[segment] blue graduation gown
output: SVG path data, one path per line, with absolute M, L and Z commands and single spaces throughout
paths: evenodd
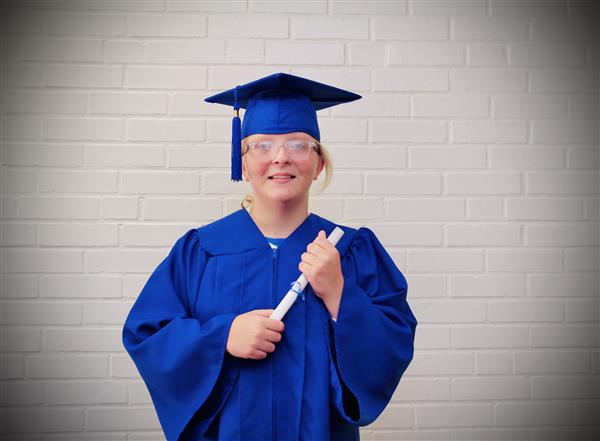
M 138 369 L 149 391 L 167 440 L 201 440 L 296 441 L 359 440 L 358 427 L 372 423 L 385 408 L 412 357 L 416 321 L 406 301 L 407 282 L 372 231 L 364 227 L 357 229 L 341 226 L 345 233 L 337 246 L 340 253 L 344 285 L 337 321 L 333 321 L 323 303 L 308 286 L 283 319 L 286 326 L 275 351 L 262 360 L 242 359 L 227 354 L 226 344 L 231 323 L 237 315 L 256 309 L 274 309 L 300 274 L 298 267 L 301 255 L 322 229 L 329 234 L 337 225 L 312 213 L 274 251 L 246 210 L 241 209 L 223 218 L 185 233 L 151 275 L 129 313 L 123 328 L 123 343 Z

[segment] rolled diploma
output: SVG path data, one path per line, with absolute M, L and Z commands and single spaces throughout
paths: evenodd
M 293 282 L 292 286 L 273 312 L 270 316 L 270 318 L 281 320 L 296 300 L 299 293 L 303 291 L 308 283 L 308 281 L 305 275 L 301 274 L 295 282 Z M 335 246 L 343 235 L 344 234 L 343 230 L 336 226 L 327 238 L 331 243 Z

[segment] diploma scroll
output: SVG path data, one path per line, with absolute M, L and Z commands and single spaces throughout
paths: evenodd
M 290 289 L 273 312 L 270 316 L 270 318 L 281 320 L 296 300 L 298 296 L 305 288 L 308 283 L 308 281 L 304 274 L 301 274 L 296 281 L 293 282 Z M 336 226 L 327 238 L 331 243 L 335 246 L 343 235 L 344 234 L 343 230 Z

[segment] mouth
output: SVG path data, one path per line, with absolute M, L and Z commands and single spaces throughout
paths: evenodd
M 294 175 L 286 174 L 278 174 L 270 176 L 269 175 L 268 179 L 278 182 L 286 182 L 296 178 L 295 177 Z

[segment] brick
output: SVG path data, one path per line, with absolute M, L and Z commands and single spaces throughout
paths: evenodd
M 496 66 L 508 66 L 508 57 L 506 47 L 505 45 L 492 42 L 477 42 L 467 44 L 467 58 L 469 66 L 479 66 L 483 67 Z
M 471 172 L 467 173 L 451 172 L 446 175 L 446 190 L 447 194 L 477 194 L 475 195 L 490 194 L 494 195 L 501 194 L 519 194 L 521 190 L 521 186 L 520 182 L 521 176 L 517 173 L 507 172 L 483 173 Z
M 495 117 L 520 118 L 557 118 L 567 116 L 568 104 L 565 97 L 541 96 L 523 96 L 519 97 L 507 96 L 499 96 L 494 99 L 493 104 L 493 113 Z
M 8 299 L 13 299 L 36 298 L 38 295 L 38 288 L 37 275 L 29 275 L 17 274 L 13 275 L 3 274 L 0 287 L 3 296 L 3 300 Z
M 327 14 L 327 0 L 318 0 L 307 2 L 296 0 L 291 0 L 283 2 L 274 2 L 266 0 L 253 0 L 249 2 L 250 12 L 262 12 L 271 13 L 275 12 L 284 13 L 313 14 Z
M 571 199 L 551 198 L 537 198 L 529 197 L 520 199 L 507 199 L 506 206 L 507 219 L 522 220 L 574 220 L 581 219 L 583 212 L 583 206 L 581 201 Z
M 148 67 L 128 66 L 126 69 L 125 84 L 128 88 L 137 89 L 142 88 L 161 89 L 176 90 L 205 89 L 206 85 L 207 67 L 188 67 L 184 66 L 172 67 Z
M 191 2 L 188 0 L 168 0 L 166 7 L 168 11 L 190 11 L 213 12 L 245 12 L 247 9 L 247 0 L 233 0 L 225 2 L 219 1 L 213 1 Z
M 19 406 L 38 405 L 42 403 L 42 382 L 18 381 L 20 382 L 4 382 L 0 387 L 2 399 L 2 405 L 15 407 Z
M 599 263 L 598 248 L 592 248 L 590 249 L 566 249 L 564 252 L 564 267 L 566 272 L 587 271 L 598 271 Z
M 341 219 L 343 211 L 343 198 L 311 196 L 309 200 L 309 211 L 320 215 L 329 219 Z M 239 208 L 239 202 L 236 200 L 235 210 Z
M 125 321 L 126 317 L 132 306 L 131 302 L 124 303 L 122 302 L 87 302 L 83 304 L 83 323 L 87 325 L 102 325 L 106 324 L 117 325 L 122 325 Z
M 484 325 L 478 326 L 473 326 L 462 325 L 458 326 L 454 326 L 452 330 L 452 336 L 453 346 L 459 348 L 512 348 L 527 347 L 529 344 L 529 330 L 527 326 L 521 326 L 513 325 L 509 327 L 505 326 Z
M 372 23 L 374 40 L 447 40 L 449 33 L 448 19 L 444 17 L 397 17 L 395 16 L 389 17 L 382 16 L 374 18 Z
M 130 11 L 134 12 L 157 11 L 161 11 L 165 9 L 164 0 L 120 0 L 116 2 L 112 0 L 95 0 L 86 7 L 92 10 L 107 11 Z
M 36 173 L 32 171 L 28 171 L 20 169 L 12 170 L 8 170 L 4 171 L 2 178 L 3 191 L 7 193 L 31 193 L 35 192 L 37 188 L 36 180 Z
M 389 49 L 390 65 L 415 66 L 460 66 L 466 64 L 465 50 L 465 46 L 462 44 L 443 42 L 407 42 L 403 43 L 396 43 L 388 45 Z
M 71 171 L 67 172 L 63 171 L 57 172 L 47 171 L 43 171 L 38 174 L 38 182 L 39 190 L 43 192 L 62 193 L 116 193 L 118 188 L 118 176 L 116 172 Z
M 493 94 L 505 93 L 526 92 L 528 85 L 527 72 L 519 70 L 497 69 L 465 69 L 455 68 L 450 71 L 449 78 L 449 91 L 454 92 L 477 93 L 495 93 Z
M 513 375 L 513 355 L 508 352 L 483 352 L 475 354 L 475 363 L 477 375 Z M 493 387 L 493 384 L 487 384 L 489 393 L 489 387 Z M 505 377 L 501 380 L 508 380 L 510 379 Z M 471 379 L 475 382 L 476 378 Z M 467 383 L 462 385 L 463 388 Z M 467 395 L 470 391 L 466 391 Z M 498 398 L 497 396 L 492 398 Z
M 391 220 L 458 220 L 465 219 L 465 205 L 463 199 L 449 198 L 443 199 L 393 199 L 384 201 L 387 218 Z
M 594 26 L 589 22 L 573 17 L 535 17 L 531 23 L 531 39 L 534 41 L 549 42 L 554 41 L 558 42 L 573 41 L 593 41 L 596 37 L 594 30 Z
M 146 115 L 150 114 L 163 115 L 167 113 L 167 102 L 168 98 L 166 94 L 142 93 L 92 93 L 90 96 L 90 113 L 97 114 L 123 114 Z
M 434 401 L 450 401 L 450 380 L 446 378 L 403 378 L 392 397 L 392 402 Z
M 275 16 L 268 14 L 245 15 L 229 14 L 213 14 L 208 16 L 208 36 L 220 38 L 263 38 L 268 39 L 289 37 L 288 18 L 284 16 Z
M 450 431 L 446 430 L 429 430 L 416 429 L 412 430 L 394 430 L 382 432 L 376 431 L 373 434 L 371 439 L 379 441 L 383 440 L 392 441 L 399 441 L 403 440 L 408 441 L 415 441 L 419 440 L 426 441 L 446 441 L 450 440 Z M 364 435 L 361 433 L 361 439 L 369 439 Z
M 42 130 L 42 119 L 38 118 L 30 118 L 23 116 L 3 116 L 4 123 L 3 138 L 9 140 L 38 140 L 41 138 Z
M 486 168 L 486 156 L 485 149 L 479 147 L 467 146 L 463 147 L 459 146 L 454 146 L 450 149 L 446 146 L 415 146 L 408 149 L 410 160 L 410 167 L 414 169 L 441 169 L 445 170 L 450 169 L 475 168 Z
M 290 21 L 290 34 L 292 39 L 338 39 L 349 40 L 360 39 L 365 40 L 369 38 L 369 22 L 368 17 L 354 17 L 353 16 L 340 18 L 336 17 L 292 17 Z
M 559 322 L 564 320 L 564 305 L 562 301 L 554 300 L 544 301 L 538 299 L 534 300 L 489 301 L 489 320 L 492 322 Z
M 25 328 L 20 326 L 15 328 L 5 326 L 1 334 L 3 352 L 37 352 L 41 350 L 41 329 L 37 328 Z M 20 313 L 19 308 L 15 308 L 11 302 L 5 302 L 3 309 L 3 315 L 8 314 L 6 311 Z M 28 325 L 26 321 L 22 322 L 11 317 L 10 320 L 3 321 L 4 326 L 12 324 L 19 325 Z M 33 324 L 42 324 L 43 320 L 38 323 Z
M 132 404 L 152 404 L 152 400 L 148 390 L 146 386 L 143 382 L 129 382 L 129 402 Z
M 139 374 L 136 367 L 131 358 L 127 355 L 112 355 L 110 358 L 110 376 L 113 378 L 140 378 Z
M 92 328 L 88 327 L 84 329 L 46 329 L 43 338 L 43 348 L 47 351 L 85 351 L 106 352 L 121 351 L 123 348 L 121 338 L 121 329 Z
M 67 381 L 59 381 L 47 382 L 44 386 L 44 400 L 46 405 L 80 405 L 123 404 L 127 402 L 127 383 L 122 381 L 116 381 Z
M 0 419 L 4 434 L 19 434 L 41 432 L 68 432 L 79 431 L 83 429 L 84 415 L 84 409 L 35 408 L 31 409 L 24 408 L 20 409 L 9 409 L 2 412 Z
M 125 63 L 129 64 L 136 63 L 141 63 L 146 61 L 146 43 L 143 41 L 131 41 L 109 40 L 103 41 L 103 47 L 104 61 L 108 63 Z
M 36 248 L 30 250 L 8 249 L 4 250 L 2 255 L 4 272 L 8 273 L 15 272 L 80 272 L 82 268 L 82 256 L 80 251 L 62 250 L 45 250 Z
M 118 141 L 123 140 L 124 134 L 124 121 L 119 119 L 97 118 L 91 118 L 46 118 L 43 122 L 43 138 L 53 140 L 97 140 Z
M 590 358 L 587 351 L 578 351 L 558 350 L 552 349 L 551 351 L 545 350 L 519 351 L 515 352 L 515 372 L 518 374 L 557 374 L 580 373 L 588 372 L 590 367 Z
M 221 216 L 221 206 L 220 199 L 208 198 L 204 197 L 201 201 L 197 198 L 191 199 L 183 198 L 171 199 L 147 198 L 145 208 L 144 219 L 149 220 L 163 220 L 192 221 L 196 222 L 199 218 L 214 220 Z
M 410 296 L 412 298 L 442 298 L 447 297 L 447 278 L 444 276 L 433 276 L 427 275 L 423 276 L 415 275 L 411 275 Z
M 230 149 L 219 145 L 203 145 L 200 147 L 188 147 L 190 146 L 179 147 L 175 146 L 167 150 L 167 159 L 169 167 L 188 168 L 188 167 L 197 168 L 222 167 L 228 165 L 231 153 Z
M 452 399 L 457 401 L 464 400 L 511 400 L 526 399 L 530 398 L 529 389 L 529 380 L 525 377 L 513 377 L 462 378 L 456 378 L 452 379 Z
M 206 132 L 203 120 L 181 119 L 141 119 L 133 118 L 128 120 L 127 137 L 128 141 L 163 141 L 167 142 L 184 141 L 203 141 L 206 137 Z
M 224 41 L 208 39 L 201 39 L 188 41 L 184 40 L 154 41 L 147 42 L 147 58 L 148 62 L 152 63 L 187 64 L 193 64 L 200 63 L 204 64 L 221 63 L 225 63 L 225 45 Z
M 168 250 L 161 251 L 145 250 L 139 250 L 133 249 L 124 251 L 119 249 L 109 250 L 95 250 L 89 249 L 86 254 L 84 265 L 86 272 L 117 272 L 121 273 L 138 272 L 152 272 L 160 262 L 168 254 Z
M 503 216 L 503 200 L 496 198 L 487 198 L 469 198 L 467 201 L 468 218 L 475 220 L 494 220 Z
M 371 43 L 351 42 L 347 44 L 348 51 L 349 63 L 352 66 L 383 66 L 386 62 L 387 58 L 386 51 L 386 45 L 378 43 Z M 344 80 L 341 77 L 340 80 Z
M 598 401 L 594 402 L 589 402 L 575 403 L 575 424 L 583 424 L 588 425 L 597 424 L 597 417 L 599 410 L 600 412 Z M 593 436 L 597 435 L 597 428 L 595 428 Z M 589 437 L 590 440 L 594 439 L 594 437 Z
M 415 337 L 415 347 L 421 349 L 448 349 L 451 347 L 450 336 L 450 327 L 448 326 L 429 325 L 425 324 L 420 326 L 419 332 Z M 415 373 L 415 375 L 421 375 L 420 371 Z
M 85 431 L 92 431 L 145 430 L 160 429 L 160 425 L 155 411 L 153 407 L 141 408 L 124 407 L 118 408 L 92 408 L 86 409 L 86 418 Z
M 511 66 L 517 66 L 552 67 L 579 66 L 584 66 L 585 52 L 585 45 L 578 43 L 519 43 L 509 45 L 509 58 Z
M 528 127 L 527 123 L 521 122 L 501 122 L 497 121 L 493 122 L 481 121 L 454 121 L 451 125 L 452 141 L 459 143 L 505 143 L 509 144 L 522 143 L 526 143 L 528 139 Z
M 57 145 L 49 143 L 38 144 L 34 143 L 12 143 L 6 142 L 4 145 L 4 165 L 10 165 L 33 166 L 80 166 L 83 164 L 82 155 L 83 148 L 78 145 Z
M 64 197 L 32 197 L 30 198 L 24 198 L 20 200 L 20 215 L 25 218 L 48 219 L 97 219 L 99 211 L 98 208 L 98 200 L 88 197 L 84 198 Z
M 114 88 L 121 87 L 123 83 L 123 68 L 116 66 L 97 66 L 75 65 L 46 65 L 44 69 L 44 82 L 45 86 L 58 87 L 91 88 Z
M 83 114 L 86 110 L 86 96 L 81 93 L 68 93 L 17 91 L 7 91 L 5 94 L 4 105 L 6 113 L 25 113 L 34 114 L 38 113 L 73 114 Z
M 491 274 L 483 275 L 455 275 L 451 276 L 450 291 L 450 297 L 520 297 L 524 296 L 526 291 L 524 275 L 514 274 L 499 275 Z
M 336 147 L 329 150 L 336 170 L 346 169 L 377 170 L 394 169 L 406 167 L 406 152 L 405 148 L 392 146 L 370 144 L 366 147 L 360 146 Z
M 374 72 L 374 78 L 373 87 L 374 91 L 382 92 L 387 91 L 409 92 L 420 91 L 448 91 L 448 76 L 446 71 L 441 69 L 428 69 L 408 68 L 404 69 L 392 68 L 387 69 L 376 69 Z
M 383 208 L 383 202 L 381 198 L 346 198 L 343 202 L 344 218 L 349 219 L 383 219 L 384 215 Z
M 534 172 L 529 174 L 529 193 L 534 194 L 597 194 L 598 182 L 598 177 L 597 173 L 591 172 L 562 172 L 558 173 L 544 172 Z
M 2 362 L 0 364 L 0 377 L 4 380 L 16 379 L 20 379 L 25 378 L 25 360 L 23 355 L 15 355 L 3 354 Z
M 599 318 L 599 304 L 597 299 L 574 299 L 572 300 L 567 300 L 566 305 L 566 317 L 568 322 L 598 322 Z
M 41 31 L 43 35 L 80 36 L 101 36 L 105 37 L 114 36 L 125 36 L 125 17 L 121 15 L 111 14 L 80 13 L 62 12 L 45 12 L 41 21 Z
M 137 144 L 136 145 L 124 144 L 96 144 L 86 146 L 85 151 L 85 162 L 87 166 L 98 167 L 118 168 L 125 167 L 149 167 L 164 166 L 164 150 L 162 146 Z M 116 199 L 115 198 L 104 198 L 103 202 Z M 122 200 L 128 200 L 124 197 Z
M 580 170 L 583 169 L 590 169 L 597 170 L 599 161 L 599 154 L 598 149 L 594 148 L 580 147 L 569 149 L 567 153 L 568 158 L 567 159 L 570 169 Z
M 60 302 L 28 302 L 25 301 L 21 302 L 4 302 L 2 313 L 2 322 L 7 325 L 80 325 L 82 316 L 80 303 Z
M 419 143 L 444 143 L 448 138 L 448 129 L 445 122 L 429 121 L 416 121 L 412 120 L 408 121 L 388 120 L 374 120 L 370 122 L 371 134 L 371 141 L 376 142 L 399 142 L 404 143 L 408 142 Z
M 122 174 L 122 191 L 125 193 L 158 193 L 162 194 L 167 193 L 177 193 L 184 194 L 197 193 L 199 188 L 199 177 L 198 173 L 192 172 L 177 172 L 160 171 L 156 172 L 127 172 Z
M 516 246 L 520 244 L 520 227 L 517 225 L 448 225 L 446 229 L 446 245 L 453 246 Z
M 442 245 L 442 227 L 437 225 L 408 225 L 383 223 L 381 224 L 372 224 L 372 227 L 380 240 L 384 245 L 389 246 L 430 245 Z M 363 217 L 368 216 L 363 214 Z
M 335 0 L 337 1 L 331 3 L 331 13 L 336 14 L 406 14 L 407 12 L 407 2 L 404 0 L 393 1 L 395 2 L 376 0 L 371 0 L 359 2 L 353 1 Z
M 500 403 L 496 405 L 495 412 L 495 423 L 499 426 L 511 426 L 566 425 L 570 424 L 572 417 L 571 407 L 570 403 L 557 402 L 555 403 L 546 403 L 532 402 L 530 403 Z
M 6 62 L 3 61 L 4 68 L 3 79 L 3 83 L 5 87 L 40 87 L 42 84 L 42 65 L 21 64 Z M 46 69 L 48 66 L 44 66 Z
M 27 362 L 27 374 L 29 378 L 62 378 L 66 379 L 85 378 L 105 378 L 108 374 L 108 356 L 95 354 L 91 355 L 81 355 L 59 354 L 57 355 L 36 355 L 28 357 Z
M 413 97 L 413 115 L 419 117 L 451 117 L 455 118 L 466 117 L 475 117 L 479 116 L 484 117 L 489 116 L 490 112 L 489 98 L 486 96 L 454 96 L 450 95 L 446 96 L 434 95 L 428 96 L 417 96 Z
M 40 280 L 40 290 L 42 298 L 70 298 L 74 299 L 85 298 L 121 298 L 121 278 L 117 276 L 113 276 L 109 275 L 105 276 L 83 275 L 65 276 L 60 275 L 54 276 L 43 275 Z
M 85 39 L 51 38 L 21 38 L 19 39 L 7 39 L 5 55 L 7 61 L 43 61 L 55 63 L 58 62 L 98 62 L 102 61 L 102 49 L 101 40 Z
M 548 274 L 542 275 L 531 274 L 529 280 L 529 288 L 528 292 L 531 297 L 593 297 L 597 295 L 598 291 L 598 280 L 593 275 L 583 274 L 567 274 L 564 273 L 555 275 Z
M 583 144 L 595 144 L 598 140 L 598 122 L 593 120 L 576 120 L 572 121 L 536 121 L 532 122 L 532 143 L 563 144 L 572 144 L 576 143 Z
M 493 3 L 492 2 L 490 11 L 493 16 L 520 17 L 532 17 L 563 16 L 566 12 L 566 3 L 561 1 L 551 3 L 546 5 L 534 0 L 529 0 L 525 1 L 519 0 L 508 0 L 503 2 Z
M 532 399 L 556 399 L 560 400 L 573 399 L 593 399 L 598 397 L 598 392 L 600 384 L 598 378 L 586 377 L 558 377 L 554 376 L 535 376 L 531 378 L 532 386 Z
M 265 42 L 266 64 L 277 64 L 296 65 L 300 64 L 317 65 L 344 65 L 344 44 L 335 42 L 301 42 L 288 40 L 282 41 L 268 40 Z
M 442 353 L 438 352 L 422 353 L 416 353 L 406 372 L 415 375 L 433 375 L 437 376 L 444 375 L 460 375 L 473 373 L 473 353 L 463 353 L 454 351 Z
M 429 301 L 421 300 L 413 300 L 410 304 L 415 316 L 419 317 L 419 323 L 429 323 L 433 324 L 452 323 L 470 323 L 485 322 L 487 314 L 487 306 L 486 302 L 480 301 L 468 301 L 452 300 L 448 301 L 438 300 Z
M 417 250 L 413 251 L 409 251 L 409 271 L 437 272 L 461 272 L 466 271 L 470 272 L 475 271 L 479 272 L 483 270 L 483 256 L 482 252 L 475 250 Z
M 529 37 L 528 20 L 518 17 L 505 18 L 499 17 L 453 17 L 452 39 L 459 40 L 482 40 L 503 41 L 528 40 Z
M 557 271 L 561 271 L 561 258 L 560 251 L 550 250 L 540 250 L 509 249 L 505 250 L 489 250 L 487 257 L 487 267 L 488 271 L 534 272 L 542 271 L 544 272 Z
M 410 3 L 411 13 L 413 15 L 425 15 L 429 16 L 433 15 L 450 16 L 483 16 L 487 15 L 487 6 L 485 1 L 479 0 L 467 0 L 457 1 L 455 0 L 450 2 L 442 0 L 428 0 L 426 1 L 414 1 Z
M 416 174 L 410 173 L 379 173 L 371 172 L 366 174 L 365 179 L 365 191 L 366 195 L 381 194 L 440 194 L 442 186 L 442 177 L 436 173 L 420 173 Z M 411 189 L 419 189 L 416 191 Z
M 244 39 L 229 39 L 225 44 L 225 59 L 227 63 L 250 63 L 259 64 L 264 63 L 265 52 L 264 47 L 264 42 Z
M 579 347 L 586 348 L 593 348 L 598 346 L 598 330 L 596 325 L 576 325 L 570 324 L 568 327 L 564 325 L 536 325 L 531 327 L 531 345 L 534 347 L 563 347 L 575 348 Z
M 531 69 L 530 74 L 530 91 L 536 93 L 546 93 L 550 94 L 565 93 L 577 93 L 581 92 L 596 93 L 598 89 L 597 82 L 597 77 L 593 69 L 577 68 L 545 68 L 541 69 Z
M 197 14 L 171 14 L 157 14 L 147 15 L 143 14 L 137 15 L 132 14 L 127 16 L 128 26 L 128 35 L 136 37 L 203 37 L 207 35 L 206 16 Z
M 525 245 L 542 247 L 549 246 L 592 246 L 599 245 L 598 230 L 595 226 L 589 225 L 545 225 L 533 226 L 525 226 Z
M 514 147 L 500 146 L 489 148 L 491 169 L 531 170 L 540 169 L 564 169 L 566 164 L 564 148 L 560 146 L 528 147 L 522 146 Z
M 420 405 L 416 406 L 416 426 L 422 428 L 445 427 L 467 427 L 488 426 L 492 424 L 493 416 L 493 409 L 491 404 L 449 404 L 445 405 Z
M 531 440 L 534 441 L 563 440 L 578 440 L 595 441 L 598 436 L 598 428 L 593 426 L 589 427 L 561 427 L 545 428 L 531 429 Z M 597 413 L 594 417 L 594 421 L 596 421 Z

